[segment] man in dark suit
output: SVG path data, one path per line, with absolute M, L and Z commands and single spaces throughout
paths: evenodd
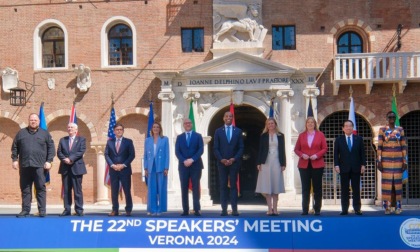
M 105 158 L 108 165 L 110 167 L 109 172 L 111 183 L 112 212 L 107 215 L 112 216 L 119 216 L 119 206 L 118 197 L 120 185 L 121 184 L 126 200 L 126 205 L 125 210 L 127 216 L 131 216 L 133 205 L 131 193 L 131 177 L 132 173 L 131 164 L 135 157 L 135 150 L 132 139 L 123 138 L 124 128 L 122 124 L 118 123 L 114 126 L 114 133 L 117 138 L 108 140 L 105 150 Z
M 59 174 L 62 176 L 62 193 L 64 208 L 64 210 L 60 216 L 67 216 L 71 214 L 72 196 L 72 189 L 74 194 L 75 208 L 75 214 L 78 216 L 83 216 L 83 198 L 82 183 L 83 175 L 87 173 L 86 167 L 83 158 L 83 156 L 86 150 L 86 138 L 77 135 L 78 127 L 76 123 L 69 123 L 67 127 L 67 131 L 69 135 L 60 139 L 57 151 L 57 155 L 60 160 Z
M 334 143 L 334 163 L 335 171 L 340 174 L 341 196 L 341 201 L 342 211 L 339 215 L 348 215 L 350 189 L 349 186 L 351 180 L 351 185 L 353 193 L 353 207 L 356 215 L 362 215 L 361 209 L 360 188 L 360 179 L 365 170 L 366 161 L 364 145 L 362 137 L 353 134 L 354 123 L 350 120 L 346 120 L 343 125 L 343 132 L 346 134 L 337 137 Z
M 188 194 L 189 182 L 191 178 L 193 200 L 194 216 L 200 216 L 200 181 L 203 167 L 202 156 L 204 149 L 202 135 L 192 130 L 193 125 L 191 119 L 184 119 L 183 125 L 185 132 L 177 136 L 175 147 L 175 152 L 179 162 L 178 168 L 181 186 L 183 212 L 180 216 L 187 216 L 189 213 L 189 203 Z
M 223 118 L 225 125 L 216 130 L 214 138 L 214 153 L 217 160 L 217 165 L 219 174 L 220 190 L 220 196 L 222 211 L 221 216 L 227 216 L 228 190 L 228 177 L 230 184 L 230 198 L 232 209 L 232 215 L 237 216 L 239 215 L 237 207 L 238 192 L 237 183 L 237 176 L 239 172 L 244 146 L 242 135 L 242 130 L 232 125 L 233 115 L 228 111 L 225 113 Z

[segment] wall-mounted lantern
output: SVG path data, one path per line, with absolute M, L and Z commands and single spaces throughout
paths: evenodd
M 10 105 L 15 106 L 25 106 L 26 104 L 26 90 L 18 87 L 13 88 L 9 89 L 10 93 Z

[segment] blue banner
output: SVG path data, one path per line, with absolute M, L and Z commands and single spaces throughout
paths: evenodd
M 324 250 L 373 250 L 420 250 L 420 219 L 408 216 L 360 217 L 338 217 L 318 218 L 314 217 L 304 218 L 218 218 L 141 218 L 121 217 L 117 218 L 91 217 L 82 217 L 60 218 L 56 217 L 38 218 L 22 218 L 0 217 L 1 234 L 0 239 L 0 249 L 51 249 L 76 248 L 141 248 L 196 249 L 206 248 L 221 249 L 289 249 L 309 250 L 313 249 Z

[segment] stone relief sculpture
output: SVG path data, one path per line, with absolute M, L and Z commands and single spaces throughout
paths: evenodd
M 50 90 L 55 89 L 55 78 L 48 78 L 47 83 L 48 87 Z
M 87 92 L 89 88 L 90 88 L 92 84 L 91 77 L 91 72 L 90 68 L 84 65 L 85 64 L 81 64 L 74 70 L 77 75 L 77 89 L 78 87 L 81 92 Z
M 198 113 L 200 117 L 203 117 L 204 114 L 207 109 L 218 99 L 216 95 L 216 94 L 213 93 L 212 92 L 205 94 L 201 95 L 201 96 L 198 102 Z
M 233 97 L 232 95 L 233 101 L 233 103 L 236 105 L 241 105 L 243 103 L 244 95 L 244 91 L 233 91 Z
M 246 3 L 237 2 L 235 3 L 213 4 L 213 14 L 214 12 L 213 21 L 214 29 L 215 33 L 213 38 L 215 43 L 220 43 L 220 37 L 223 36 L 229 40 L 234 42 L 245 41 L 257 41 L 261 39 L 258 36 L 264 28 L 261 24 L 261 18 L 260 14 L 261 4 L 256 2 Z M 239 33 L 245 34 L 240 37 Z
M 18 87 L 19 78 L 18 75 L 18 71 L 14 69 L 7 67 L 2 71 L 2 77 L 3 91 L 9 93 L 10 93 L 10 91 L 9 89 Z
M 177 114 L 173 122 L 174 127 L 175 135 L 176 136 L 180 134 L 182 134 L 183 130 L 183 124 L 184 116 L 181 114 Z

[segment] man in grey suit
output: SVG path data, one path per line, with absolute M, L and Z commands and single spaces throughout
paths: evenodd
M 60 139 L 57 151 L 57 156 L 60 160 L 59 174 L 61 174 L 62 180 L 62 194 L 64 207 L 64 211 L 58 216 L 67 216 L 71 214 L 72 196 L 72 189 L 74 194 L 75 212 L 77 216 L 84 216 L 82 183 L 83 175 L 87 173 L 86 167 L 83 158 L 83 156 L 86 150 L 86 138 L 77 135 L 78 127 L 76 123 L 68 123 L 67 130 L 69 135 Z
M 360 186 L 360 179 L 365 170 L 366 162 L 365 152 L 363 138 L 360 136 L 353 134 L 354 123 L 350 120 L 346 120 L 343 125 L 343 131 L 346 135 L 341 135 L 337 137 L 334 143 L 334 163 L 335 171 L 340 174 L 341 196 L 341 201 L 342 211 L 339 215 L 347 215 L 349 206 L 350 180 L 353 193 L 353 207 L 356 215 L 362 215 L 361 209 Z

